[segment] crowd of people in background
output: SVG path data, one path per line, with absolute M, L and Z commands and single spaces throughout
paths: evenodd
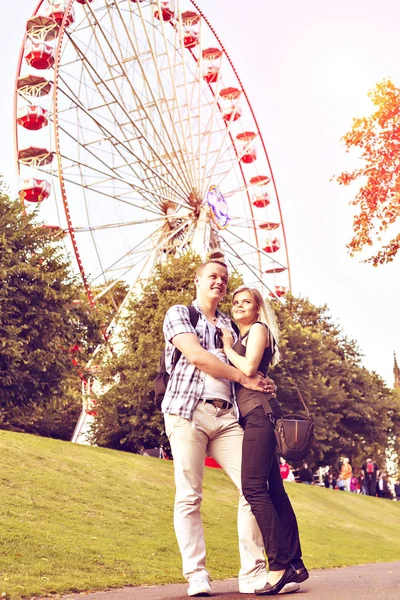
M 360 470 L 353 470 L 349 458 L 345 457 L 341 461 L 340 468 L 336 469 L 332 467 L 328 468 L 323 477 L 323 485 L 327 488 L 354 493 L 400 501 L 400 479 L 393 480 L 386 472 L 380 470 L 376 462 L 369 457 L 365 461 Z M 297 469 L 293 469 L 282 457 L 280 460 L 280 468 L 282 479 L 307 485 L 320 484 L 320 477 L 316 478 L 306 462 L 303 462 L 301 467 Z

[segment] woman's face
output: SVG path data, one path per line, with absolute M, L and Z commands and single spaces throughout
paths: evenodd
M 236 294 L 233 299 L 231 312 L 232 312 L 233 319 L 239 323 L 246 324 L 250 324 L 257 320 L 259 316 L 259 311 L 257 306 L 250 292 L 245 290 Z

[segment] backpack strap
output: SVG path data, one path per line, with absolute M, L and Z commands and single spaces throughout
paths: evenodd
M 187 306 L 189 312 L 189 316 L 192 327 L 195 329 L 199 319 L 199 314 L 195 307 L 194 308 L 193 304 Z M 181 351 L 176 348 L 175 348 L 171 363 L 171 373 L 172 373 L 181 356 Z

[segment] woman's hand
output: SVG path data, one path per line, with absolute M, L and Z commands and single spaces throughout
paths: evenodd
M 232 348 L 234 341 L 234 339 L 230 331 L 223 327 L 221 328 L 222 334 L 222 339 L 224 350 L 228 348 Z

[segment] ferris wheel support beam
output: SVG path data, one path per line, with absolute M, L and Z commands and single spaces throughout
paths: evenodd
M 147 280 L 153 271 L 158 259 L 159 254 L 163 251 L 166 241 L 165 237 L 160 236 L 154 248 L 147 258 L 135 281 L 130 288 L 121 305 L 118 313 L 114 318 L 107 330 L 108 347 L 114 353 L 119 353 L 123 347 L 123 342 L 121 339 L 124 323 L 129 316 L 129 306 L 132 299 L 140 294 L 140 288 L 142 282 Z M 88 402 L 88 387 L 98 395 L 102 395 L 105 391 L 97 382 L 97 391 L 92 389 L 96 386 L 96 379 L 94 383 L 89 381 L 87 386 L 83 385 L 83 405 L 82 410 L 71 440 L 74 443 L 91 444 L 91 426 L 94 421 L 93 417 L 87 414 Z M 89 370 L 94 363 L 98 355 L 104 348 L 104 344 L 100 344 L 96 349 L 86 368 Z M 167 239 L 172 239 L 176 232 Z M 188 226 L 184 224 L 181 229 Z
M 208 207 L 202 206 L 195 228 L 190 246 L 191 250 L 199 255 L 204 263 L 213 253 L 217 253 L 222 260 L 224 254 L 220 246 L 218 233 L 215 230 L 215 226 L 211 220 Z

